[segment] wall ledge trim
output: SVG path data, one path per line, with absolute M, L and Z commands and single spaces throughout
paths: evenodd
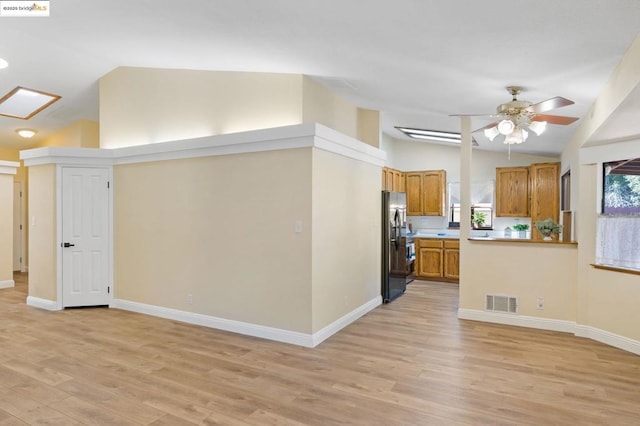
M 0 281 L 0 289 L 10 288 L 15 287 L 15 281 L 13 280 L 3 280 L 5 281 Z
M 0 174 L 4 174 L 15 175 L 17 174 L 17 170 L 20 166 L 20 162 L 8 161 L 0 160 Z
M 26 303 L 29 307 L 30 306 L 51 311 L 58 311 L 63 309 L 56 301 L 52 301 L 31 296 L 27 296 Z
M 110 307 L 158 317 L 221 330 L 311 348 L 316 346 L 326 339 L 379 305 L 382 301 L 380 297 L 366 303 L 314 334 L 309 334 L 238 321 L 168 308 L 120 299 L 115 299 L 110 303 Z
M 303 124 L 182 140 L 110 149 L 89 148 L 45 147 L 21 151 L 20 156 L 26 167 L 48 164 L 106 166 L 203 157 L 251 153 L 300 148 L 319 148 L 333 153 L 383 167 L 386 161 L 386 152 L 317 123 Z
M 585 337 L 635 354 L 640 355 L 640 341 L 631 339 L 593 327 L 584 325 L 577 324 L 571 321 L 542 318 L 490 312 L 485 311 L 459 308 L 458 313 L 459 319 L 480 321 L 508 325 L 571 333 L 578 337 Z

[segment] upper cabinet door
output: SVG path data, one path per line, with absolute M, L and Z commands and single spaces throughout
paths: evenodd
M 445 194 L 446 172 L 443 170 L 436 170 L 434 171 L 426 171 L 422 172 L 422 213 L 426 216 L 445 216 Z
M 405 177 L 407 206 L 407 215 L 412 216 L 422 216 L 422 172 L 407 172 Z
M 419 171 L 406 173 L 405 182 L 407 198 L 407 214 L 410 216 L 445 216 L 445 195 L 446 173 L 443 169 L 433 171 Z
M 535 228 L 535 222 L 549 218 L 553 219 L 556 223 L 559 222 L 560 177 L 560 163 L 557 162 L 553 163 L 538 163 L 530 165 L 531 195 L 531 216 L 532 228 Z M 532 233 L 532 239 L 543 239 L 537 230 Z
M 496 168 L 496 217 L 528 217 L 530 213 L 529 206 L 529 167 L 508 167 Z

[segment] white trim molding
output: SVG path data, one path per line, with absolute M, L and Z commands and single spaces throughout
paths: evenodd
M 0 289 L 3 289 L 15 287 L 15 281 L 13 280 L 3 280 L 5 281 L 0 281 Z
M 182 140 L 110 149 L 55 147 L 45 147 L 21 151 L 20 156 L 26 167 L 47 164 L 78 165 L 87 166 L 103 166 L 215 156 L 304 148 L 319 148 L 340 155 L 383 167 L 386 161 L 386 152 L 317 123 L 309 123 L 280 127 Z
M 352 311 L 321 330 L 313 334 L 309 334 L 276 328 L 206 315 L 135 302 L 119 299 L 113 299 L 110 307 L 153 316 L 236 333 L 310 348 L 314 347 L 382 303 L 381 297 L 377 297 Z
M 25 303 L 29 306 L 51 311 L 58 311 L 62 309 L 62 308 L 58 302 L 39 298 L 31 296 L 28 296 Z
M 17 170 L 20 166 L 19 162 L 8 161 L 0 160 L 0 174 L 4 174 L 15 175 L 17 174 Z
M 575 335 L 579 337 L 584 337 L 624 350 L 640 356 L 640 341 L 632 339 L 589 326 L 580 325 L 576 325 Z
M 585 337 L 635 354 L 640 355 L 640 341 L 632 339 L 589 326 L 581 325 L 571 321 L 507 314 L 460 308 L 458 311 L 458 319 L 470 320 L 539 329 L 571 333 L 578 337 Z
M 313 334 L 312 336 L 313 348 L 325 340 L 352 323 L 369 312 L 382 304 L 382 296 L 377 296 L 377 297 L 369 301 L 328 325 Z

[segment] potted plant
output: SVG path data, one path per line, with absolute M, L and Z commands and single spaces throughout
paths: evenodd
M 529 228 L 529 225 L 527 224 L 517 224 L 513 226 L 513 229 L 519 232 L 519 238 L 526 238 L 526 232 Z
M 486 218 L 486 214 L 482 212 L 476 211 L 474 211 L 472 219 L 473 227 L 477 229 L 481 227 L 485 222 Z
M 553 235 L 558 235 L 562 229 L 562 225 L 560 225 L 550 218 L 540 221 L 536 221 L 535 225 L 543 237 L 544 240 L 551 240 Z

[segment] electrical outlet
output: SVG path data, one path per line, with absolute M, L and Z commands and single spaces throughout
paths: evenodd
M 193 296 L 190 292 L 188 295 L 187 293 L 186 300 L 187 304 L 192 305 L 193 303 Z
M 544 298 L 540 297 L 538 297 L 537 300 L 537 309 L 539 310 L 543 310 L 544 308 Z

